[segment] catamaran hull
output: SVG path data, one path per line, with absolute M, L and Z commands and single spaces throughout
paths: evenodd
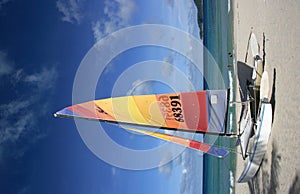
M 250 138 L 253 133 L 253 124 L 251 116 L 250 103 L 249 101 L 246 106 L 245 104 L 245 109 L 244 109 L 242 117 L 240 123 L 240 127 L 239 125 L 241 135 L 239 137 L 240 146 L 242 154 L 244 161 L 247 155 L 247 152 L 249 141 Z
M 270 103 L 262 103 L 261 110 L 260 114 L 257 120 L 257 129 L 254 136 L 254 142 L 251 150 L 251 154 L 248 161 L 246 166 L 242 174 L 238 180 L 239 183 L 246 182 L 247 182 L 253 178 L 256 174 L 260 166 L 267 148 L 267 146 L 271 130 L 272 120 L 272 108 Z

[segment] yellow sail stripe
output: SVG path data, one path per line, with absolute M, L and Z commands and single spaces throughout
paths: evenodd
M 165 127 L 166 126 L 165 121 L 158 105 L 156 99 L 155 95 L 148 95 L 146 96 L 133 96 L 132 99 L 134 100 L 135 104 L 135 111 L 138 111 L 143 117 L 146 121 L 147 124 L 152 125 Z
M 157 103 L 155 95 L 145 95 L 141 96 L 131 96 L 112 98 L 97 100 L 94 101 L 95 105 L 99 107 L 108 114 L 115 118 L 117 121 L 131 123 L 135 123 L 145 125 L 152 125 L 160 127 L 165 127 L 166 125 L 165 120 L 162 115 L 159 107 Z
M 95 99 L 94 104 L 99 107 L 105 112 L 111 116 L 115 118 L 114 113 L 113 115 L 112 99 L 113 98 L 105 98 L 107 99 L 96 100 Z
M 136 105 L 134 97 L 130 96 L 131 97 L 128 97 L 127 107 L 123 107 L 128 111 L 128 117 L 134 121 L 132 122 L 143 124 L 148 124 L 147 119 L 148 121 L 147 115 L 142 114 L 140 111 L 139 107 Z
M 168 141 L 172 140 L 171 139 L 171 137 L 164 134 L 152 132 L 143 130 L 141 130 L 134 128 L 125 127 L 125 129 L 136 132 L 140 133 L 154 137 L 156 137 L 156 138 Z

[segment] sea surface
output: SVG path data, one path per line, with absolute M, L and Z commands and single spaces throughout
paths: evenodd
M 229 89 L 229 101 L 235 101 L 236 87 L 236 77 L 235 70 L 233 65 L 234 61 L 233 40 L 233 19 L 230 0 L 218 1 L 209 1 L 195 0 L 198 12 L 198 24 L 203 37 L 203 42 L 207 50 L 204 51 L 204 72 L 205 82 L 204 89 Z M 205 142 L 230 149 L 232 152 L 230 155 L 223 159 L 216 158 L 208 155 L 204 155 L 203 172 L 203 193 L 234 193 L 236 160 L 237 155 L 235 152 L 236 139 L 227 137 L 218 137 L 214 135 L 205 135 L 204 140 Z M 236 121 L 235 105 L 230 104 L 229 106 L 226 131 L 227 134 L 236 133 L 237 128 Z

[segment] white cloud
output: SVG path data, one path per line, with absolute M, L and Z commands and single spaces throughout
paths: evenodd
M 30 104 L 30 100 L 18 101 L 14 100 L 7 104 L 1 104 L 0 107 L 0 114 L 2 118 L 6 118 L 10 116 L 10 115 L 14 115 L 16 114 L 23 109 L 27 108 Z
M 44 90 L 49 89 L 53 87 L 56 79 L 57 77 L 57 73 L 55 68 L 54 67 L 47 69 L 48 68 L 43 68 L 42 71 L 34 74 L 28 75 L 23 78 L 23 81 L 31 84 L 37 86 L 38 89 L 39 87 L 39 90 Z
M 174 56 L 170 55 L 168 56 L 167 56 L 163 59 L 165 63 L 166 62 L 172 64 L 173 64 L 174 60 Z
M 73 23 L 75 23 L 79 24 L 81 21 L 82 17 L 80 8 L 80 4 L 83 2 L 80 0 L 59 0 L 56 2 L 56 6 L 60 13 L 61 12 L 63 14 L 62 21 Z
M 1 114 L 0 125 L 1 129 L 0 136 L 0 144 L 2 144 L 8 141 L 13 143 L 17 141 L 23 133 L 31 129 L 35 123 L 34 115 L 31 111 L 25 110 L 25 108 L 29 108 L 29 104 L 31 104 L 27 101 L 14 101 L 6 105 L 1 105 L 0 108 L 0 112 L 6 112 L 3 114 Z M 12 111 L 6 108 L 13 106 L 12 104 L 16 105 L 17 106 L 21 108 L 19 109 L 18 110 L 15 106 L 13 109 L 15 110 Z M 21 113 L 24 112 L 23 114 Z
M 1 0 L 0 3 L 0 10 L 1 10 L 3 6 L 9 2 L 13 1 L 11 0 Z
M 19 99 L 12 101 L 9 103 L 0 105 L 0 164 L 7 158 L 12 158 L 17 159 L 23 156 L 25 152 L 29 149 L 31 145 L 37 141 L 45 136 L 45 131 L 38 127 L 38 121 L 44 114 L 37 109 L 35 105 L 38 102 L 37 99 L 31 98 L 26 99 Z M 22 142 L 22 145 L 19 143 Z
M 105 16 L 105 19 L 99 21 L 93 22 L 92 23 L 92 32 L 93 30 L 95 40 L 98 41 L 105 36 L 121 28 L 128 26 L 131 19 L 133 13 L 136 8 L 136 7 L 135 3 L 131 0 L 106 0 L 105 2 L 105 6 L 103 12 Z
M 172 153 L 168 152 L 170 153 L 167 153 L 161 161 L 159 166 L 158 169 L 160 173 L 164 174 L 168 179 L 171 176 L 174 164 L 173 165 L 174 161 L 173 159 L 172 161 Z M 168 162 L 169 161 L 171 162 Z M 169 163 L 166 163 L 167 162 Z
M 30 146 L 33 143 L 44 136 L 45 131 L 39 127 L 39 120 L 47 114 L 49 109 L 47 103 L 40 104 L 42 107 L 36 105 L 43 99 L 45 99 L 45 92 L 48 96 L 51 92 L 57 77 L 57 72 L 55 68 L 56 67 L 44 68 L 39 72 L 32 74 L 28 74 L 22 69 L 11 68 L 9 71 L 5 71 L 7 76 L 5 80 L 10 79 L 6 84 L 5 90 L 10 90 L 15 93 L 18 93 L 18 97 L 0 105 L 0 162 L 6 157 L 10 157 L 17 158 L 23 155 Z M 26 145 L 18 146 L 19 141 L 26 139 Z M 26 93 L 19 94 L 17 90 L 27 88 Z M 8 61 L 5 57 L 2 61 Z M 11 147 L 8 152 L 7 146 Z M 1 64 L 8 64 L 7 62 Z M 1 55 L 4 56 L 2 52 Z
M 137 95 L 150 94 L 153 88 L 153 82 L 149 81 L 143 81 L 139 79 L 135 81 L 132 84 L 131 91 L 130 89 L 127 93 L 127 95 Z
M 95 40 L 98 41 L 104 36 L 103 32 L 101 32 L 100 27 L 100 22 L 98 21 L 96 22 L 92 22 L 92 29 L 94 36 Z
M 112 167 L 111 169 L 111 173 L 114 177 L 117 173 L 117 168 L 116 167 Z
M 13 75 L 10 75 L 13 77 L 12 82 L 13 83 L 15 84 L 16 83 L 20 82 L 24 75 L 24 73 L 23 69 L 18 69 L 20 70 L 15 71 Z
M 174 71 L 173 63 L 174 61 L 174 56 L 170 55 L 168 56 L 167 56 L 162 60 L 165 62 L 166 62 L 162 67 L 161 71 L 163 76 L 168 77 L 172 76 L 171 75 Z
M 18 194 L 27 194 L 31 193 L 31 189 L 30 185 L 28 185 L 22 188 L 18 191 Z
M 185 193 L 197 193 L 200 189 L 201 191 L 202 184 L 200 180 L 202 179 L 201 159 L 202 155 L 201 157 L 195 155 L 195 152 L 190 150 L 191 149 L 186 149 L 184 153 L 183 151 L 182 158 L 182 162 L 183 166 L 180 188 L 180 193 L 184 194 Z
M 5 75 L 7 75 L 11 73 L 12 73 L 13 69 L 13 63 L 7 59 L 7 57 L 6 53 L 5 53 L 1 51 L 0 52 L 0 78 Z
M 175 4 L 175 0 L 166 0 L 167 4 L 171 7 L 173 8 Z

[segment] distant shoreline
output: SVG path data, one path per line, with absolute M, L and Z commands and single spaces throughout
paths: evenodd
M 203 0 L 194 0 L 195 6 L 196 4 L 197 12 L 197 20 L 198 26 L 200 30 L 199 35 L 200 33 L 200 37 L 203 41 L 203 33 L 204 35 L 203 28 Z M 200 10 L 202 11 L 199 11 Z

